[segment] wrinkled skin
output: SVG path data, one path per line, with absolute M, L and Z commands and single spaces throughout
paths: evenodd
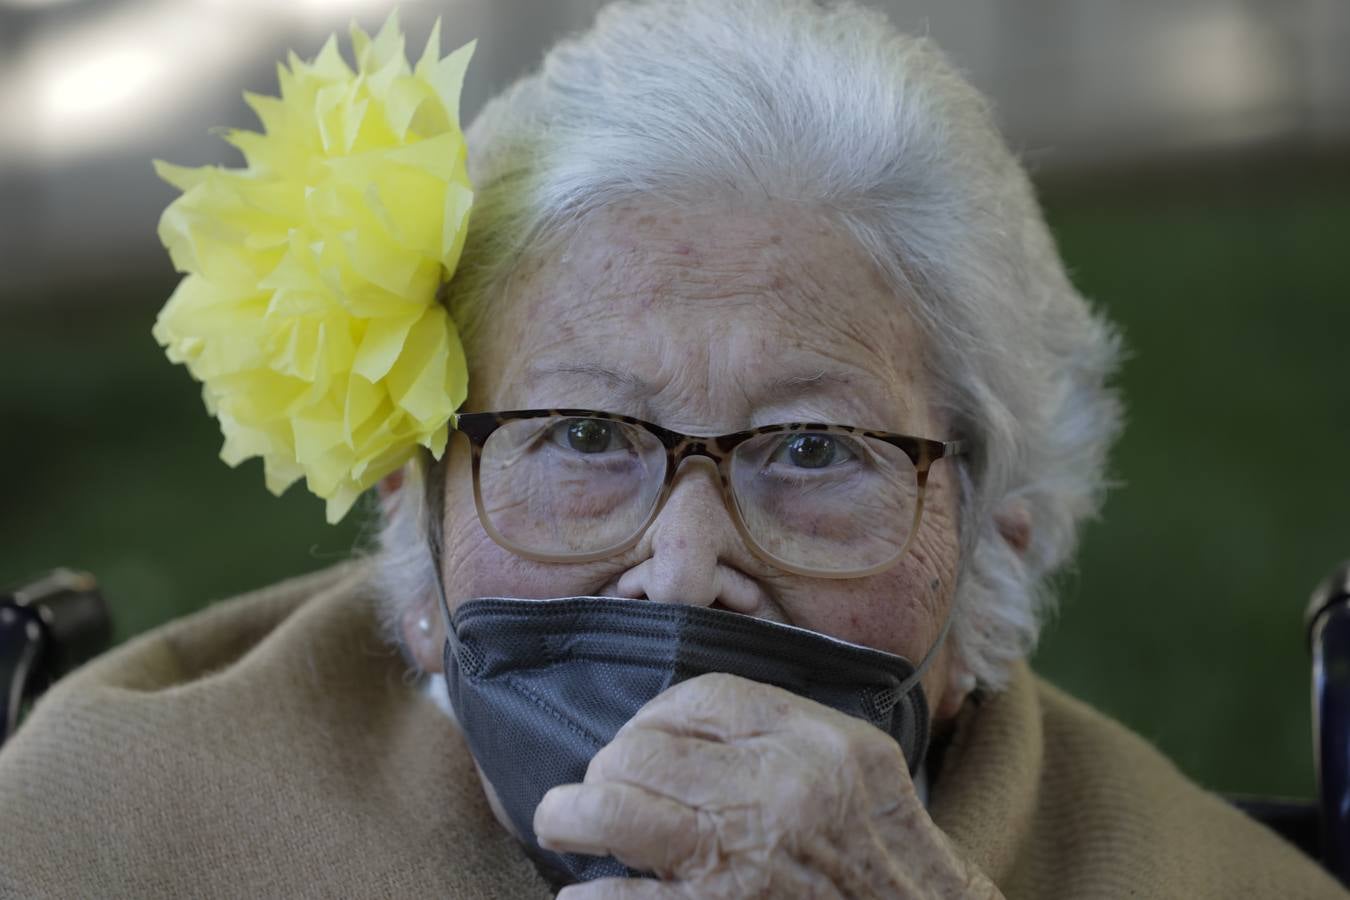
M 871 725 L 774 687 L 727 675 L 709 674 L 673 687 L 642 709 L 591 762 L 583 784 L 559 786 L 546 794 L 533 822 L 543 847 L 565 851 L 613 855 L 630 866 L 658 873 L 663 883 L 607 878 L 563 890 L 559 898 L 712 898 L 1001 897 L 996 887 L 973 866 L 965 862 L 929 818 L 907 777 L 904 758 L 895 742 Z
M 903 297 L 895 297 L 857 247 L 823 216 L 792 206 L 674 208 L 647 201 L 593 213 L 564 247 L 524 261 L 482 329 L 469 340 L 470 411 L 572 406 L 627 413 L 689 433 L 712 434 L 784 421 L 835 421 L 947 440 L 951 437 Z M 538 807 L 534 825 L 541 838 L 554 848 L 615 855 L 629 864 L 661 872 L 664 881 L 607 881 L 569 887 L 563 897 L 995 897 L 998 890 L 962 859 L 920 804 L 897 744 L 875 727 L 782 690 L 729 676 L 707 675 L 679 685 L 653 700 L 593 761 L 584 784 L 556 787 Z M 754 556 L 733 525 L 708 460 L 687 460 L 662 511 L 633 549 L 601 562 L 552 564 L 523 559 L 496 545 L 483 530 L 474 508 L 466 442 L 457 437 L 446 465 L 443 577 L 451 607 L 478 596 L 535 598 L 605 595 L 704 605 L 785 622 L 919 661 L 934 643 L 951 606 L 958 567 L 957 480 L 945 459 L 931 471 L 922 524 L 905 556 L 892 569 L 862 578 L 827 580 L 784 573 Z M 921 682 L 939 727 L 958 712 L 971 686 L 965 671 L 946 645 Z M 444 622 L 431 597 L 408 608 L 403 629 L 406 642 L 425 671 L 440 672 Z M 397 477 L 384 484 L 385 503 L 399 503 Z M 485 790 L 505 828 L 511 829 L 485 779 Z

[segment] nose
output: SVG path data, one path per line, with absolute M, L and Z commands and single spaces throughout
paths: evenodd
M 683 461 L 666 502 L 639 542 L 639 562 L 622 574 L 616 584 L 619 595 L 662 602 L 707 606 L 717 604 L 752 615 L 764 605 L 765 591 L 747 572 L 746 562 L 751 556 L 724 503 L 717 468 L 708 458 L 692 457 Z

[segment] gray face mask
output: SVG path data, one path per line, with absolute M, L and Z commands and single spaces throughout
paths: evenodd
M 929 739 L 929 711 L 918 680 L 943 640 L 941 636 L 918 667 L 902 657 L 849 643 L 803 629 L 725 611 L 640 600 L 582 597 L 539 601 L 493 598 L 466 601 L 453 614 L 444 653 L 444 670 L 452 707 L 474 756 L 516 830 L 543 863 L 575 881 L 637 875 L 615 859 L 552 852 L 539 848 L 531 820 L 542 796 L 555 785 L 582 781 L 589 761 L 643 705 L 674 684 L 708 672 L 729 673 L 782 688 L 872 723 L 899 742 L 912 774 L 922 763 Z

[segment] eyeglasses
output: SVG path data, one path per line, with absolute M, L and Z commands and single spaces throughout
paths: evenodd
M 686 435 L 628 416 L 581 408 L 459 414 L 456 426 L 471 442 L 474 497 L 481 523 L 494 542 L 523 557 L 546 562 L 586 562 L 607 558 L 631 548 L 658 514 L 670 494 L 681 462 L 694 455 L 712 459 L 719 473 L 723 499 L 740 534 L 759 557 L 787 572 L 825 578 L 862 577 L 887 569 L 902 557 L 919 526 L 929 468 L 935 460 L 967 452 L 965 441 L 939 441 L 848 426 L 798 423 L 771 425 L 714 437 Z

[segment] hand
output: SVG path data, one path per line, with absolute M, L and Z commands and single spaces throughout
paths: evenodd
M 662 880 L 604 879 L 565 888 L 559 900 L 599 900 L 603 898 L 724 898 L 771 897 L 1002 898 L 1000 891 L 981 871 L 963 859 L 919 802 L 898 743 L 872 725 L 781 689 L 729 675 L 709 674 L 681 683 L 652 700 L 593 758 L 582 784 L 560 785 L 546 794 L 535 812 L 534 827 L 541 844 L 549 849 L 615 857 L 634 868 L 655 872 Z

